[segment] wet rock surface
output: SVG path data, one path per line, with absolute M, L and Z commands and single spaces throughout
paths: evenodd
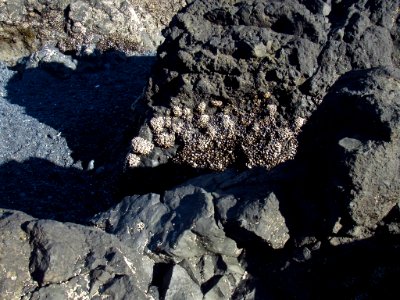
M 399 154 L 400 84 L 398 31 L 399 1 L 199 1 L 194 2 L 177 15 L 165 32 L 166 40 L 161 47 L 146 90 L 141 94 L 154 57 L 130 57 L 122 52 L 64 53 L 57 48 L 48 46 L 21 61 L 15 68 L 0 65 L 0 299 L 319 299 L 329 297 L 351 299 L 392 298 L 396 295 L 400 264 L 398 252 L 400 245 L 400 159 Z M 210 124 L 220 144 L 206 140 L 202 151 L 196 143 L 210 133 Z M 256 121 L 259 133 L 252 136 Z M 209 169 L 226 169 L 210 173 Z M 251 136 L 254 144 L 245 139 Z M 236 86 L 228 87 L 236 79 Z

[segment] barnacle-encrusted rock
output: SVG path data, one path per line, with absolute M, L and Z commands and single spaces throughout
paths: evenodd
M 302 127 L 323 98 L 327 90 L 342 73 L 355 69 L 398 65 L 397 53 L 399 12 L 397 1 L 379 1 L 372 5 L 370 1 L 304 1 L 296 0 L 262 1 L 258 0 L 234 1 L 198 0 L 190 4 L 176 16 L 164 33 L 165 41 L 158 49 L 158 60 L 143 98 L 134 104 L 134 108 L 140 116 L 147 111 L 148 117 L 139 134 L 151 132 L 155 144 L 161 149 L 143 158 L 141 164 L 148 165 L 147 160 L 156 160 L 161 163 L 171 160 L 194 167 L 222 170 L 231 165 L 272 167 L 294 157 L 298 144 L 297 137 Z M 173 126 L 168 126 L 165 120 L 181 121 L 178 132 Z
M 25 1 L 21 0 L 0 1 L 0 59 L 12 63 L 21 57 L 28 56 L 34 51 L 46 46 L 56 46 L 64 51 L 77 51 L 81 50 L 92 51 L 96 48 L 103 49 L 115 48 L 126 51 L 154 51 L 162 40 L 161 31 L 168 23 L 174 14 L 186 4 L 186 0 L 170 0 L 161 2 L 150 0 L 143 1 L 135 0 L 115 0 L 109 1 L 99 0 L 95 1 L 67 0 L 44 1 L 36 0 Z
M 141 154 L 149 154 L 152 150 L 154 146 L 150 141 L 144 140 L 146 139 L 139 137 L 137 137 L 132 140 L 132 150 L 134 153 Z

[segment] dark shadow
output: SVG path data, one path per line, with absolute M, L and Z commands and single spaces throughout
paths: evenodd
M 9 161 L 0 166 L 0 208 L 20 210 L 37 218 L 52 219 L 71 222 L 83 223 L 96 213 L 107 209 L 120 199 L 121 177 L 125 156 L 128 151 L 129 141 L 136 132 L 135 119 L 130 106 L 142 92 L 146 84 L 150 70 L 156 57 L 148 56 L 127 57 L 124 53 L 114 51 L 83 57 L 75 57 L 78 63 L 75 71 L 60 63 L 40 63 L 38 67 L 30 68 L 20 65 L 15 68 L 18 72 L 8 81 L 6 101 L 23 107 L 26 114 L 58 131 L 68 144 L 74 164 L 65 165 L 65 161 L 53 161 L 32 157 L 23 162 Z
M 155 287 L 159 296 L 159 299 L 165 299 L 166 293 L 168 289 L 170 282 L 173 269 L 173 264 L 167 263 L 155 263 L 153 267 L 153 276 L 151 284 L 151 286 Z
M 142 92 L 146 84 L 150 70 L 156 57 L 149 56 L 127 57 L 123 52 L 111 51 L 111 52 L 78 58 L 77 70 L 73 70 L 60 63 L 41 63 L 37 68 L 25 69 L 20 72 L 9 81 L 7 88 L 7 98 L 10 103 L 25 107 L 26 114 L 55 129 L 66 139 L 74 160 L 82 162 L 83 168 L 86 168 L 89 162 L 94 160 L 96 166 L 100 167 L 122 153 L 127 144 L 121 143 L 132 136 L 132 112 L 130 107 L 133 102 Z
M 136 194 L 157 193 L 162 194 L 169 189 L 186 182 L 192 178 L 199 176 L 214 173 L 211 170 L 198 168 L 197 169 L 187 165 L 178 164 L 171 162 L 155 167 L 143 167 L 128 169 L 126 170 L 121 178 L 119 189 L 119 193 L 121 197 Z
M 389 238 L 380 236 L 339 246 L 326 246 L 318 251 L 314 251 L 309 259 L 304 261 L 297 261 L 289 256 L 258 269 L 253 275 L 257 278 L 254 283 L 256 287 L 256 299 L 396 299 L 397 289 L 397 280 L 400 273 L 400 260 L 398 254 L 398 249 L 400 245 L 400 237 L 394 235 Z M 258 261 L 258 265 L 263 265 L 262 261 Z
M 22 211 L 36 218 L 49 219 L 54 219 L 60 221 L 82 223 L 94 214 L 100 211 L 107 209 L 111 204 L 113 200 L 113 192 L 112 187 L 106 184 L 112 182 L 111 178 L 101 180 L 101 177 L 94 177 L 92 173 L 82 171 L 75 168 L 65 168 L 57 166 L 47 160 L 36 158 L 32 158 L 22 163 L 11 161 L 0 166 L 0 208 L 17 210 Z

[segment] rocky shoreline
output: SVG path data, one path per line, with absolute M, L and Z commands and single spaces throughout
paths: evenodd
M 142 54 L 156 46 L 126 49 L 109 44 L 111 50 L 83 43 L 67 49 L 51 42 L 42 47 L 15 55 L 0 66 L 0 299 L 385 299 L 395 299 L 400 266 L 398 251 L 400 244 L 400 49 L 400 1 L 336 0 L 227 1 L 198 0 L 194 1 L 168 1 L 154 11 L 155 15 L 169 6 L 172 20 L 163 32 L 164 40 L 155 57 Z M 110 15 L 118 17 L 112 6 L 123 12 L 122 1 L 72 1 L 64 25 L 77 24 L 73 8 L 89 4 L 88 14 L 110 7 Z M 16 28 L 12 6 L 2 3 L 0 7 L 0 28 Z M 42 11 L 56 10 L 50 3 L 38 1 Z M 67 25 L 60 30 L 64 37 L 75 38 Z M 89 33 L 97 30 L 95 24 L 80 22 Z M 153 38 L 160 27 L 151 27 L 145 34 Z M 23 5 L 27 11 L 37 2 L 29 1 Z M 136 0 L 124 3 L 136 8 Z M 55 1 L 62 8 L 68 7 L 62 1 Z M 141 35 L 139 43 L 147 40 Z M 126 36 L 139 37 L 131 32 Z

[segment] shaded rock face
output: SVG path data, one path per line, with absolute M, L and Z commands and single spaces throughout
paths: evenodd
M 62 0 L 54 1 L 27 1 L 13 0 L 0 3 L 0 59 L 12 63 L 21 57 L 27 56 L 34 51 L 46 46 L 56 46 L 63 51 L 93 51 L 96 47 L 104 50 L 110 48 L 128 51 L 154 51 L 162 40 L 160 33 L 162 28 L 166 26 L 172 17 L 187 2 L 180 0 L 164 1 L 160 3 L 152 1 L 124 1 L 120 0 L 106 1 L 82 1 L 76 0 L 66 1 Z
M 321 196 L 326 202 L 330 202 L 342 214 L 342 218 L 337 222 L 344 226 L 342 230 L 348 230 L 352 235 L 361 237 L 377 227 L 379 223 L 399 201 L 400 188 L 399 183 L 400 170 L 399 149 L 399 113 L 400 74 L 399 69 L 386 69 L 379 68 L 362 71 L 353 71 L 344 75 L 336 82 L 316 113 L 312 116 L 310 124 L 303 136 L 305 145 L 300 156 L 308 156 L 308 160 L 313 167 L 310 171 L 311 177 L 315 179 L 315 173 L 319 174 Z
M 294 157 L 298 146 L 297 137 L 303 125 L 325 96 L 326 92 L 341 75 L 353 69 L 363 69 L 382 66 L 398 67 L 398 36 L 399 20 L 398 1 L 195 1 L 178 14 L 164 32 L 165 41 L 158 50 L 158 60 L 144 95 L 132 105 L 143 125 L 137 136 L 155 145 L 150 152 L 142 153 L 133 147 L 127 161 L 131 167 L 144 166 L 154 166 L 171 161 L 199 168 L 222 170 L 231 165 L 251 167 L 258 166 L 272 167 Z

